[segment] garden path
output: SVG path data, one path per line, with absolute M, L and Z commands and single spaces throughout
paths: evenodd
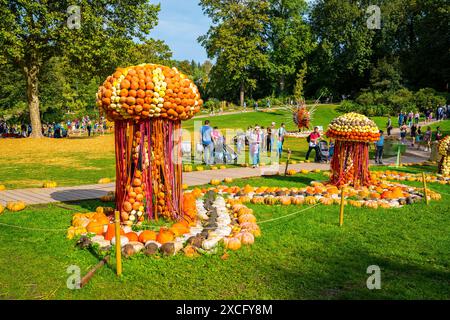
M 115 189 L 114 182 L 107 184 L 97 184 L 65 187 L 49 188 L 37 188 L 19 189 L 0 191 L 0 204 L 4 205 L 10 201 L 17 201 L 22 200 L 28 205 L 73 201 L 92 199 L 96 199 Z M 207 184 L 213 179 L 223 180 L 226 176 L 234 179 L 254 177 L 277 174 L 277 173 L 284 174 L 285 165 L 281 165 L 277 168 L 263 167 L 253 169 L 249 167 L 231 168 L 215 170 L 188 172 L 183 173 L 183 182 L 189 186 L 194 186 Z M 402 162 L 409 163 L 422 162 L 428 160 L 429 154 L 422 151 L 412 150 L 408 150 L 402 157 Z M 310 170 L 329 170 L 329 164 L 323 163 L 301 163 L 299 164 L 290 164 L 289 169 L 299 170 L 303 169 Z M 385 159 L 384 164 L 396 164 L 396 157 Z M 375 162 L 371 161 L 372 165 Z

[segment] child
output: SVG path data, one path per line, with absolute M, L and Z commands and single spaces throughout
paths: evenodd
M 329 152 L 328 161 L 331 161 L 332 157 L 334 153 L 334 142 L 332 141 L 330 141 Z
M 375 163 L 379 164 L 383 164 L 382 160 L 384 144 L 384 140 L 383 131 L 381 130 L 378 132 L 380 133 L 380 137 L 378 141 L 375 144 L 376 149 L 375 158 Z

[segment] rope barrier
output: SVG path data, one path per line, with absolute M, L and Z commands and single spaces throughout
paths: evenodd
M 268 222 L 270 222 L 285 218 L 302 212 L 306 211 L 315 207 L 319 205 L 318 203 L 307 208 L 305 208 L 296 212 L 291 213 L 283 216 L 271 219 L 258 222 L 256 223 L 259 225 Z
M 10 227 L 20 229 L 31 231 L 55 232 L 62 232 L 66 233 L 68 229 L 69 228 L 61 229 L 39 228 L 24 227 L 22 226 L 9 224 L 0 222 L 0 226 Z M 275 221 L 281 219 L 287 218 L 287 217 L 295 215 L 313 208 L 319 205 L 320 204 L 316 204 L 311 206 L 295 212 L 282 216 L 258 222 L 257 223 L 258 225 L 269 222 Z M 143 230 L 160 230 L 158 229 L 162 226 L 144 226 Z M 206 228 L 202 228 L 202 230 L 217 229 L 212 227 L 208 227 Z M 107 226 L 110 224 L 103 224 L 103 226 Z M 126 224 L 121 224 L 124 225 Z

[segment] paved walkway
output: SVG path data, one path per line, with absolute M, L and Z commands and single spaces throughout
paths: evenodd
M 47 188 L 19 189 L 0 191 L 0 204 L 4 205 L 8 202 L 22 200 L 28 205 L 62 202 L 92 199 L 96 199 L 106 194 L 110 191 L 114 191 L 115 187 L 113 182 L 108 184 L 98 184 L 67 187 Z M 230 168 L 219 170 L 212 170 L 183 173 L 183 182 L 190 186 L 203 185 L 209 183 L 211 179 L 216 179 L 223 180 L 226 176 L 234 179 L 254 177 L 265 175 L 273 175 L 278 172 L 283 174 L 285 169 L 285 165 L 281 165 L 277 168 L 273 168 L 268 166 L 254 169 L 250 167 Z M 422 151 L 413 150 L 409 150 L 402 157 L 402 162 L 406 163 L 415 162 L 420 162 L 428 160 L 429 154 Z M 329 170 L 329 164 L 323 163 L 303 163 L 297 164 L 289 165 L 289 169 L 302 170 L 300 169 L 313 170 L 317 169 L 324 170 Z M 384 164 L 393 164 L 397 161 L 395 157 L 384 160 Z M 371 161 L 372 165 L 375 162 Z

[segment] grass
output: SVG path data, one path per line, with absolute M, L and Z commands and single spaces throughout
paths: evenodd
M 0 139 L 0 149 L 2 153 L 0 160 L 0 184 L 4 184 L 8 189 L 41 187 L 43 182 L 47 180 L 56 181 L 59 186 L 81 185 L 97 183 L 100 178 L 115 178 L 114 136 L 110 134 L 105 136 L 87 137 L 76 137 L 69 139 Z M 212 126 L 218 125 L 220 129 L 241 129 L 245 130 L 248 126 L 258 124 L 262 126 L 269 126 L 273 120 L 279 126 L 281 122 L 285 122 L 288 130 L 296 130 L 290 112 L 284 109 L 278 109 L 265 112 L 255 112 L 251 111 L 244 113 L 216 116 L 186 121 L 182 128 L 186 129 L 184 140 L 193 138 L 192 131 L 198 135 L 199 127 L 204 120 L 209 119 Z M 304 160 L 308 146 L 305 138 L 286 137 L 284 146 L 284 150 L 291 149 L 292 153 L 291 159 L 297 161 Z M 337 116 L 336 105 L 319 105 L 313 117 L 312 125 L 326 126 L 333 118 Z M 440 125 L 445 134 L 450 134 L 450 121 L 444 121 L 432 125 L 433 128 Z M 384 117 L 373 117 L 379 126 L 384 128 L 386 120 Z M 250 163 L 248 152 L 248 147 L 245 154 L 245 162 Z M 231 140 L 235 133 L 230 131 L 227 141 Z M 281 161 L 285 161 L 288 153 L 284 152 Z M 199 121 L 196 126 L 194 121 Z M 198 165 L 194 163 L 194 169 Z M 195 151 L 195 147 L 191 150 Z
M 116 278 L 112 264 L 99 270 L 87 286 L 80 290 L 66 289 L 67 266 L 78 265 L 83 275 L 99 260 L 88 251 L 76 249 L 73 241 L 65 240 L 65 230 L 69 225 L 73 212 L 53 204 L 29 207 L 18 213 L 7 212 L 0 217 L 0 223 L 32 228 L 52 228 L 60 231 L 33 231 L 0 226 L 0 299 L 425 299 L 448 299 L 450 292 L 448 284 L 450 263 L 449 241 L 450 219 L 448 212 L 450 198 L 444 195 L 441 202 L 432 201 L 428 207 L 424 204 L 414 204 L 400 209 L 376 210 L 346 207 L 344 227 L 338 228 L 338 206 L 319 206 L 287 218 L 261 224 L 262 235 L 253 246 L 231 253 L 227 260 L 221 260 L 219 256 L 202 256 L 194 260 L 181 256 L 158 259 L 138 255 L 124 261 L 122 278 Z M 320 174 L 315 174 L 235 180 L 232 185 L 303 186 L 313 180 L 326 179 Z M 309 207 L 249 205 L 253 208 L 259 221 L 280 217 Z M 381 290 L 366 289 L 367 269 L 371 264 L 381 267 Z M 70 204 L 78 211 L 92 211 L 100 203 L 95 200 Z M 430 184 L 430 188 L 450 195 L 450 185 Z M 405 167 L 410 172 L 419 172 L 415 167 Z

